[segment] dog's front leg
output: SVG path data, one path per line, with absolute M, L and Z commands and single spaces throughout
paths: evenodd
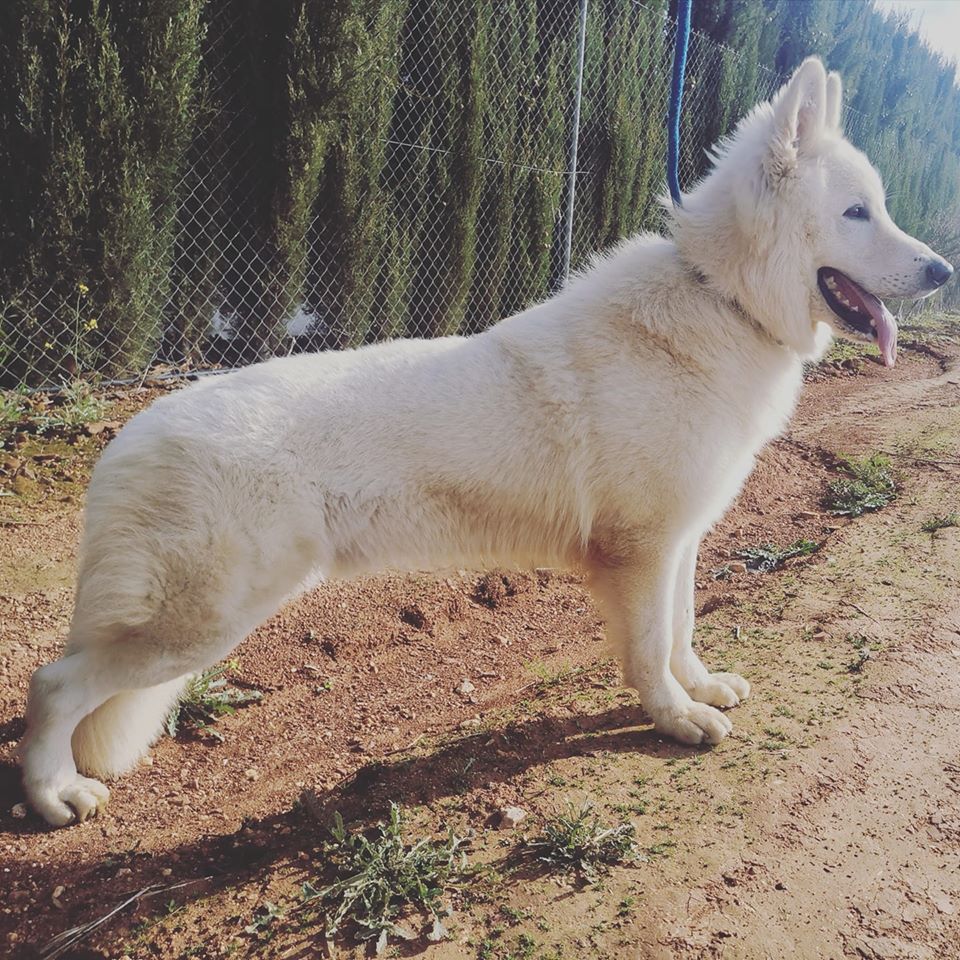
M 646 550 L 638 557 L 591 565 L 589 580 L 606 619 L 608 634 L 620 652 L 626 685 L 636 688 L 658 731 L 687 744 L 717 743 L 731 731 L 733 725 L 720 711 L 691 697 L 671 671 L 671 655 L 673 644 L 674 596 L 683 550 L 672 548 L 660 550 Z
M 702 662 L 692 647 L 694 627 L 694 598 L 696 562 L 699 542 L 693 538 L 682 550 L 679 562 L 674 601 L 673 642 L 671 657 L 671 669 L 673 674 L 694 701 L 727 708 L 735 706 L 750 694 L 750 685 L 741 675 L 730 673 L 711 673 Z

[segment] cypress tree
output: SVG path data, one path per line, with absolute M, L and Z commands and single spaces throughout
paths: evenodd
M 586 255 L 636 230 L 648 218 L 663 177 L 665 149 L 664 122 L 667 86 L 664 74 L 662 21 L 654 9 L 640 7 L 627 0 L 610 0 L 594 7 L 588 22 L 587 51 L 581 129 L 573 265 L 580 266 Z
M 413 285 L 419 296 L 411 303 L 410 328 L 415 335 L 436 336 L 459 331 L 464 321 L 466 300 L 475 258 L 476 222 L 481 187 L 481 146 L 484 93 L 484 64 L 492 0 L 474 0 L 456 5 L 454 12 L 428 3 L 421 12 L 432 33 L 428 45 L 433 55 L 422 75 L 423 94 L 431 99 L 426 142 L 431 150 L 427 166 L 427 227 L 420 236 L 418 273 Z
M 514 209 L 513 240 L 510 258 L 513 268 L 503 310 L 510 314 L 545 296 L 549 289 L 556 231 L 564 190 L 570 94 L 569 76 L 574 47 L 570 42 L 563 44 L 558 41 L 539 53 L 521 122 L 518 156 L 522 158 L 516 174 L 517 200 Z
M 380 285 L 391 282 L 381 276 L 383 258 L 403 257 L 401 238 L 390 227 L 389 185 L 383 182 L 393 101 L 397 85 L 397 59 L 394 55 L 405 6 L 400 0 L 387 0 L 381 4 L 356 3 L 353 12 L 358 34 L 348 108 L 339 119 L 315 210 L 315 268 L 311 275 L 311 295 L 327 328 L 323 344 L 330 346 L 353 346 L 363 342 L 378 323 L 372 311 Z M 396 291 L 386 296 L 392 302 Z
M 23 1 L 5 6 L 0 55 L 4 62 L 0 100 L 0 173 L 6 181 L 0 298 L 8 302 L 25 286 L 38 301 L 4 312 L 0 343 L 10 343 L 17 358 L 9 376 L 44 378 L 96 371 L 115 375 L 143 368 L 156 348 L 159 306 L 168 293 L 167 278 L 172 254 L 176 188 L 194 119 L 192 105 L 199 58 L 199 0 L 171 0 L 155 4 L 109 4 L 95 0 L 76 6 Z
M 485 107 L 487 116 L 483 128 L 481 177 L 482 181 L 477 223 L 477 267 L 468 301 L 464 332 L 476 332 L 502 318 L 505 286 L 511 266 L 509 259 L 511 226 L 516 200 L 516 166 L 518 154 L 517 134 L 524 86 L 530 76 L 523 74 L 533 39 L 531 18 L 525 18 L 516 0 L 509 0 L 493 9 L 489 31 Z

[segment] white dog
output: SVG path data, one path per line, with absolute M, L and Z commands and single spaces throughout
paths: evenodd
M 490 562 L 582 567 L 622 659 L 624 681 L 636 688 L 658 731 L 689 744 L 719 742 L 732 728 L 723 712 L 750 693 L 743 677 L 708 671 L 691 647 L 694 569 L 699 541 L 737 495 L 761 448 L 785 427 L 800 388 L 803 361 L 821 354 L 833 330 L 876 342 L 891 367 L 896 357 L 896 322 L 877 297 L 919 297 L 947 281 L 953 268 L 889 219 L 880 178 L 864 156 L 841 137 L 841 81 L 810 58 L 772 101 L 756 108 L 718 150 L 714 169 L 671 214 L 670 236 L 637 236 L 599 259 L 557 296 L 473 337 L 387 343 L 347 352 L 276 359 L 163 398 L 131 421 L 104 453 L 90 482 L 73 621 L 63 658 L 36 671 L 31 684 L 22 757 L 25 791 L 34 809 L 53 825 L 86 819 L 109 799 L 104 785 L 77 772 L 108 778 L 131 768 L 156 737 L 187 676 L 221 659 L 289 597 L 317 580 L 369 572 Z

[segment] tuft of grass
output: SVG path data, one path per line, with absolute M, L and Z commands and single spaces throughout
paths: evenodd
M 58 401 L 33 418 L 35 429 L 41 434 L 51 430 L 74 430 L 87 424 L 102 419 L 106 413 L 108 405 L 96 395 L 92 386 L 85 381 L 79 379 L 65 385 Z
M 880 509 L 892 501 L 896 495 L 897 488 L 889 458 L 879 453 L 863 459 L 842 458 L 844 470 L 848 476 L 830 483 L 823 504 L 833 514 L 857 517 L 867 512 Z
M 441 898 L 445 890 L 457 884 L 468 872 L 465 846 L 469 840 L 449 829 L 446 840 L 437 842 L 425 838 L 411 844 L 404 841 L 402 833 L 402 814 L 399 806 L 391 802 L 389 820 L 378 824 L 370 834 L 348 831 L 339 812 L 331 829 L 332 840 L 324 844 L 324 853 L 334 872 L 334 882 L 318 890 L 310 882 L 303 885 L 303 901 L 326 907 L 325 930 L 328 939 L 332 939 L 347 924 L 352 925 L 358 940 L 376 940 L 376 954 L 383 953 L 391 934 L 409 940 L 415 935 L 397 922 L 403 912 L 412 907 L 433 918 L 433 927 L 427 939 L 442 940 L 446 934 L 441 919 Z
M 676 847 L 676 842 L 672 840 L 663 840 L 647 848 L 646 851 L 647 855 L 652 858 L 669 856 L 672 849 Z
M 546 688 L 557 686 L 579 674 L 584 672 L 583 668 L 576 668 L 568 660 L 556 665 L 552 665 L 542 661 L 534 661 L 525 665 L 531 673 L 538 678 L 541 687 Z
M 0 429 L 12 427 L 21 421 L 26 411 L 26 406 L 21 395 L 13 391 L 0 391 Z
M 831 346 L 820 362 L 821 366 L 831 366 L 837 368 L 844 368 L 856 371 L 860 369 L 866 356 L 879 356 L 879 349 L 872 344 L 857 343 L 837 338 L 832 342 Z
M 736 557 L 745 561 L 748 568 L 758 572 L 771 572 L 782 566 L 787 560 L 795 557 L 811 555 L 819 549 L 820 543 L 804 539 L 799 539 L 792 544 L 783 548 L 770 544 L 766 544 L 745 549 L 737 552 Z
M 847 638 L 852 645 L 856 653 L 855 657 L 851 662 L 847 664 L 847 670 L 851 673 L 861 673 L 871 657 L 870 639 L 862 634 L 851 635 Z
M 637 855 L 636 830 L 631 823 L 623 821 L 614 826 L 604 825 L 591 804 L 586 803 L 578 809 L 570 803 L 565 811 L 547 820 L 541 833 L 527 843 L 539 861 L 558 871 L 575 874 L 586 883 L 595 883 L 610 865 L 634 860 Z
M 222 664 L 217 665 L 192 678 L 166 720 L 166 731 L 172 737 L 185 730 L 222 741 L 223 737 L 213 726 L 221 716 L 236 714 L 237 708 L 258 701 L 263 697 L 260 690 L 243 690 L 230 686 L 225 675 L 228 670 L 237 668 L 239 664 L 235 659 Z
M 944 515 L 935 515 L 930 517 L 921 524 L 921 530 L 932 535 L 937 533 L 941 529 L 960 526 L 960 515 L 955 513 Z

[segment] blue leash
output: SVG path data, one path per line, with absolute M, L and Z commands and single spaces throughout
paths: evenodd
M 674 206 L 682 206 L 678 172 L 680 131 L 680 120 L 690 29 L 692 0 L 677 0 L 677 29 L 673 65 L 668 117 L 668 146 L 667 173 L 669 189 Z

